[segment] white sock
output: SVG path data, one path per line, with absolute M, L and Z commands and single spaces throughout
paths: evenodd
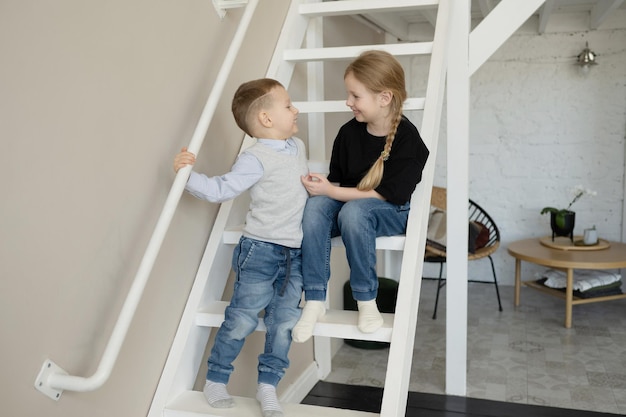
M 383 324 L 383 319 L 377 308 L 376 300 L 362 301 L 357 301 L 357 305 L 359 313 L 358 316 L 358 329 L 364 333 L 372 333 L 379 329 Z
M 234 406 L 234 401 L 232 397 L 227 392 L 225 384 L 211 381 L 207 380 L 204 387 L 203 392 L 210 406 L 216 408 L 230 408 Z
M 324 316 L 326 310 L 324 302 L 311 300 L 306 302 L 302 312 L 301 317 L 292 330 L 292 340 L 298 343 L 302 343 L 308 340 L 312 335 L 316 323 L 320 317 Z
M 258 386 L 256 398 L 260 402 L 263 415 L 263 417 L 284 417 L 283 411 L 281 407 L 277 398 L 276 391 L 275 387 L 270 384 L 259 383 Z

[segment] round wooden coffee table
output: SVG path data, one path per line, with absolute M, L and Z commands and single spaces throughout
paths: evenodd
M 508 253 L 515 258 L 515 298 L 514 303 L 516 307 L 520 305 L 520 292 L 522 283 L 528 287 L 565 299 L 565 327 L 570 328 L 572 324 L 572 309 L 573 305 L 607 301 L 626 298 L 626 294 L 586 298 L 573 297 L 573 269 L 613 269 L 626 268 L 626 244 L 615 242 L 608 242 L 605 248 L 598 250 L 566 250 L 553 247 L 541 243 L 540 238 L 532 238 L 513 242 L 508 247 Z M 567 286 L 565 292 L 547 287 L 534 281 L 521 281 L 521 260 L 544 266 L 565 271 L 567 275 Z

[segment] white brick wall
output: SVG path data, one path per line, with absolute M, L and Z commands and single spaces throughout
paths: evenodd
M 470 197 L 487 209 L 499 226 L 502 237 L 502 247 L 494 256 L 499 282 L 506 286 L 514 283 L 514 260 L 505 250 L 510 242 L 524 238 L 550 235 L 549 218 L 539 214 L 543 206 L 565 207 L 572 198 L 571 189 L 578 184 L 598 192 L 596 197 L 584 196 L 571 207 L 576 213 L 575 234 L 582 234 L 583 229 L 596 224 L 600 238 L 620 241 L 624 233 L 624 183 L 626 120 L 626 30 L 534 34 L 519 32 L 505 43 L 471 78 L 470 140 Z M 587 42 L 597 56 L 597 64 L 585 78 L 573 63 Z M 435 184 L 445 186 L 446 137 L 444 120 L 438 153 Z M 491 279 L 489 260 L 470 262 L 470 277 L 474 279 Z M 424 76 L 423 60 L 415 59 L 410 70 L 415 92 L 423 88 Z M 522 268 L 526 280 L 541 268 L 524 263 Z M 425 275 L 435 276 L 438 269 L 425 265 Z

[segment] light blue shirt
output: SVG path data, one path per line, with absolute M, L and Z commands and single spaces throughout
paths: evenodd
M 212 202 L 219 203 L 233 199 L 257 183 L 263 175 L 264 171 L 261 162 L 252 154 L 243 151 L 238 157 L 229 172 L 220 176 L 209 177 L 205 175 L 192 171 L 188 180 L 185 188 L 189 193 L 198 198 Z M 279 153 L 285 153 L 291 155 L 296 155 L 298 151 L 297 145 L 293 139 L 290 138 L 286 140 L 266 139 L 257 139 L 257 142 L 269 147 L 275 150 Z

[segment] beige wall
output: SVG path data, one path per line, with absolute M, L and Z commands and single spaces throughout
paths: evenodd
M 0 7 L 0 160 L 2 200 L 0 211 L 1 257 L 0 323 L 2 367 L 0 396 L 4 415 L 56 417 L 145 416 L 218 206 L 184 195 L 111 378 L 100 390 L 90 393 L 65 392 L 57 403 L 34 390 L 33 383 L 45 358 L 51 358 L 70 373 L 83 376 L 93 375 L 173 180 L 172 155 L 188 143 L 242 12 L 233 10 L 220 22 L 209 0 L 189 0 L 184 2 L 111 0 L 106 2 L 7 0 Z M 243 80 L 264 76 L 288 1 L 272 0 L 272 7 L 259 7 L 235 70 L 231 73 L 225 93 L 228 98 Z M 236 156 L 242 137 L 229 112 L 229 98 L 220 104 L 199 157 L 198 168 L 212 175 L 227 171 Z M 295 348 L 294 370 L 311 362 L 310 345 Z

